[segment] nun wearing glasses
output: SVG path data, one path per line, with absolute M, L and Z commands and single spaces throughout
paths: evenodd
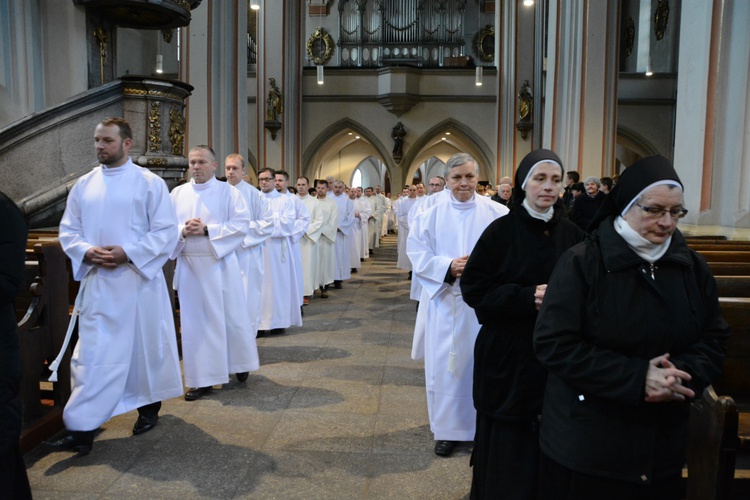
M 716 283 L 704 259 L 688 247 L 676 224 L 685 214 L 682 184 L 670 161 L 660 155 L 642 159 L 626 169 L 589 226 L 590 238 L 563 254 L 550 280 L 535 327 L 533 349 L 548 373 L 540 432 L 540 499 L 681 499 L 680 477 L 685 458 L 689 403 L 721 374 L 729 328 L 720 313 Z

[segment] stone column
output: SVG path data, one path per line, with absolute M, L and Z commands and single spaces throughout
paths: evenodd
M 192 12 L 192 20 L 186 31 L 185 49 L 181 53 L 184 79 L 196 89 L 189 102 L 188 148 L 200 144 L 208 144 L 214 149 L 221 168 L 225 155 L 232 153 L 246 154 L 248 145 L 247 104 L 247 67 L 246 44 L 247 22 L 247 2 L 205 2 Z M 216 175 L 222 175 L 223 169 L 219 168 Z
M 674 162 L 685 188 L 685 203 L 690 212 L 685 220 L 685 224 L 712 225 L 739 228 L 750 228 L 750 100 L 750 37 L 746 31 L 750 20 L 750 6 L 745 2 L 705 2 L 698 0 L 686 0 L 682 5 L 679 69 L 677 96 Z
M 543 140 L 543 146 L 556 151 L 563 161 L 567 170 L 578 170 L 584 178 L 590 174 L 599 177 L 613 173 L 615 153 L 616 129 L 618 2 L 613 0 L 583 2 L 579 0 L 561 0 L 549 4 L 549 20 L 548 51 Z

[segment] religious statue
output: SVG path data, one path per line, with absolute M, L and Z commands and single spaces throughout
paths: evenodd
M 266 116 L 267 121 L 279 121 L 279 115 L 283 112 L 282 95 L 280 90 L 276 85 L 275 78 L 270 78 L 269 81 L 270 88 L 266 102 L 267 109 Z
M 527 79 L 518 94 L 519 121 L 525 121 L 530 120 L 533 110 L 533 95 Z
M 391 137 L 394 141 L 394 144 L 392 154 L 395 161 L 400 161 L 403 156 L 403 148 L 404 138 L 406 134 L 405 128 L 401 122 L 398 122 L 392 130 Z
M 533 127 L 533 95 L 528 80 L 526 80 L 517 95 L 518 103 L 518 112 L 519 120 L 516 124 L 516 128 L 520 131 L 522 139 L 526 139 L 528 133 Z

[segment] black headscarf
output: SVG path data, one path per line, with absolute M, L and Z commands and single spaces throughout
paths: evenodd
M 512 199 L 514 206 L 520 206 L 525 196 L 525 191 L 521 188 L 524 181 L 533 167 L 535 167 L 538 163 L 550 161 L 558 164 L 561 169 L 561 178 L 565 174 L 562 162 L 558 156 L 550 150 L 544 149 L 537 149 L 527 154 L 522 160 L 519 165 L 515 175 L 513 188 Z
M 641 159 L 625 169 L 618 181 L 607 196 L 588 227 L 588 231 L 597 228 L 601 222 L 611 215 L 615 216 L 620 215 L 625 208 L 645 189 L 655 183 L 662 181 L 673 181 L 683 187 L 681 182 L 671 162 L 663 156 L 657 155 Z

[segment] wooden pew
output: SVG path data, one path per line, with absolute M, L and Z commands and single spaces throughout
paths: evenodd
M 739 275 L 731 276 L 721 276 L 714 276 L 717 284 L 718 292 L 720 297 L 750 297 L 750 276 L 743 276 Z
M 731 332 L 727 345 L 727 354 L 723 374 L 714 386 L 718 394 L 727 395 L 732 397 L 741 411 L 750 411 L 750 297 L 719 297 L 723 316 L 730 326 Z
M 47 366 L 58 353 L 66 332 L 69 316 L 69 296 L 68 291 L 69 273 L 66 257 L 57 241 L 31 242 L 32 252 L 36 259 L 27 261 L 27 278 L 35 274 L 27 295 L 22 293 L 16 307 L 26 304 L 26 310 L 18 325 L 23 370 L 21 391 L 23 428 L 20 440 L 22 451 L 28 451 L 44 439 L 53 435 L 63 428 L 62 409 L 70 394 L 69 354 L 64 359 L 59 371 L 59 383 L 48 383 L 49 372 Z
M 717 395 L 710 385 L 701 397 L 697 399 L 691 404 L 688 437 L 687 460 L 687 500 L 723 500 L 731 498 L 733 482 L 735 477 L 735 465 L 738 446 L 738 411 L 731 397 Z
M 723 262 L 709 261 L 707 263 L 711 271 L 714 276 L 750 276 L 750 262 Z
M 714 250 L 708 250 L 698 252 L 709 262 L 727 262 L 750 263 L 750 251 L 734 250 L 722 250 L 718 251 Z

